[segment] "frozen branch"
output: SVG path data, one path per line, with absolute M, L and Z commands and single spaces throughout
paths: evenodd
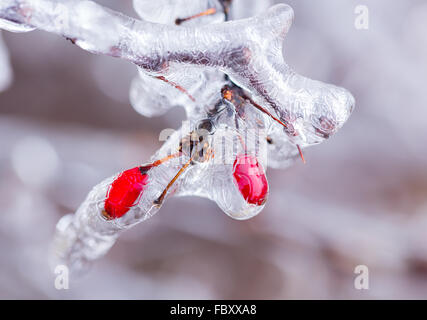
M 192 27 L 164 25 L 131 18 L 90 1 L 70 0 L 66 1 L 50 0 L 3 0 L 0 6 L 0 18 L 13 22 L 40 29 L 63 36 L 82 48 L 91 52 L 122 58 L 133 62 L 149 74 L 167 76 L 181 66 L 212 67 L 226 73 L 234 82 L 252 93 L 256 101 L 272 110 L 288 127 L 287 132 L 292 141 L 303 146 L 319 142 L 319 136 L 328 137 L 344 124 L 351 112 L 354 104 L 354 98 L 344 89 L 308 79 L 294 73 L 283 60 L 282 51 L 282 42 L 291 25 L 293 17 L 293 10 L 288 5 L 276 5 L 263 14 L 249 19 Z
M 258 214 L 266 204 L 269 188 L 264 168 L 268 159 L 274 167 L 285 167 L 299 152 L 303 160 L 301 148 L 321 142 L 336 132 L 347 120 L 353 108 L 354 100 L 350 93 L 344 89 L 300 76 L 290 69 L 283 59 L 283 41 L 292 23 L 293 11 L 288 5 L 277 5 L 260 15 L 248 19 L 226 22 L 199 20 L 191 27 L 182 25 L 192 17 L 198 17 L 217 12 L 215 7 L 201 13 L 194 10 L 204 5 L 223 7 L 225 2 L 199 0 L 187 6 L 177 0 L 169 11 L 178 8 L 189 9 L 190 16 L 179 19 L 172 14 L 158 15 L 148 12 L 143 17 L 166 20 L 164 24 L 133 19 L 89 1 L 67 0 L 2 0 L 0 7 L 0 26 L 11 31 L 26 31 L 36 28 L 60 35 L 87 51 L 125 59 L 136 64 L 141 72 L 131 88 L 131 100 L 134 105 L 143 105 L 140 112 L 149 116 L 161 113 L 169 107 L 180 104 L 185 107 L 191 124 L 174 133 L 148 163 L 126 170 L 103 181 L 93 189 L 74 215 L 65 216 L 58 224 L 55 248 L 61 261 L 77 270 L 107 252 L 122 231 L 152 216 L 170 195 L 189 195 L 205 197 L 215 201 L 226 214 L 235 219 L 248 219 Z M 151 8 L 171 5 L 167 0 L 159 0 L 154 4 L 146 0 L 135 0 L 139 14 L 150 3 Z

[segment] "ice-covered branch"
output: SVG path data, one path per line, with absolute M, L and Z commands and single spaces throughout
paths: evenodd
M 0 6 L 0 18 L 64 36 L 80 47 L 93 53 L 104 54 L 129 60 L 142 68 L 147 74 L 167 76 L 182 66 L 208 67 L 217 69 L 227 74 L 237 84 L 251 92 L 256 100 L 275 113 L 288 126 L 287 133 L 291 139 L 303 146 L 319 142 L 319 134 L 327 137 L 341 127 L 350 114 L 354 104 L 354 98 L 344 89 L 308 79 L 294 73 L 286 64 L 282 55 L 282 42 L 291 25 L 293 17 L 293 10 L 288 5 L 277 5 L 259 16 L 242 20 L 191 27 L 169 25 L 152 23 L 142 20 L 136 20 L 89 1 L 70 0 L 66 1 L 50 0 L 3 0 Z
M 227 17 L 226 0 L 175 0 L 172 6 L 170 0 L 133 0 L 137 10 L 146 20 L 136 20 L 106 8 L 91 1 L 67 0 L 2 0 L 0 6 L 0 27 L 13 31 L 26 31 L 37 28 L 63 36 L 85 50 L 129 60 L 138 66 L 140 73 L 133 83 L 131 90 L 131 102 L 140 113 L 149 116 L 160 114 L 172 106 L 180 105 L 185 107 L 190 125 L 175 132 L 149 162 L 125 171 L 103 181 L 93 189 L 74 215 L 65 216 L 58 224 L 55 248 L 60 261 L 77 270 L 87 263 L 105 254 L 122 231 L 152 216 L 170 195 L 189 195 L 205 197 L 215 202 L 226 214 L 235 219 L 248 219 L 259 213 L 266 203 L 269 189 L 265 171 L 267 164 L 276 167 L 286 167 L 295 156 L 302 153 L 301 148 L 321 142 L 336 132 L 348 119 L 354 104 L 354 98 L 345 89 L 306 78 L 293 72 L 284 61 L 282 50 L 283 41 L 293 19 L 293 11 L 288 5 L 276 5 L 260 15 L 242 20 L 221 22 Z M 222 11 L 222 15 L 207 20 L 202 18 Z M 190 19 L 197 19 L 188 25 Z

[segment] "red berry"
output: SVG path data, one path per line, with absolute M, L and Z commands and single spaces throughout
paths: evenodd
M 123 172 L 114 180 L 109 189 L 105 203 L 104 208 L 105 209 L 104 214 L 108 219 L 114 219 L 119 218 L 126 214 L 132 206 L 136 205 L 139 198 L 148 182 L 148 177 L 147 172 L 150 167 L 136 167 Z
M 247 154 L 243 154 L 237 156 L 234 162 L 233 173 L 234 180 L 240 192 L 245 200 L 250 204 L 263 205 L 266 200 L 268 192 L 268 183 L 264 172 L 256 157 Z

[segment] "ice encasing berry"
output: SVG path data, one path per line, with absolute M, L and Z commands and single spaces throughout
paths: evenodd
M 256 157 L 246 154 L 241 154 L 236 157 L 233 167 L 233 173 L 234 181 L 244 199 L 250 204 L 263 205 L 267 199 L 268 189 L 268 183 L 263 169 Z
M 136 205 L 149 180 L 146 167 L 136 167 L 123 172 L 114 180 L 109 189 L 104 207 L 105 210 L 104 215 L 109 219 L 116 219 L 121 217 L 127 213 L 132 206 Z

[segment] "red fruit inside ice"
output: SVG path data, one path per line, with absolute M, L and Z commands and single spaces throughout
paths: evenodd
M 245 200 L 250 204 L 261 205 L 265 203 L 268 192 L 268 183 L 263 169 L 256 157 L 246 154 L 242 154 L 237 156 L 234 162 L 233 173 L 234 180 L 240 192 Z
M 123 172 L 114 180 L 109 189 L 104 207 L 105 210 L 104 215 L 109 219 L 114 219 L 119 218 L 126 214 L 132 206 L 134 206 L 139 198 L 148 182 L 148 177 L 147 172 L 149 168 L 145 167 L 135 167 L 137 168 L 130 169 Z

